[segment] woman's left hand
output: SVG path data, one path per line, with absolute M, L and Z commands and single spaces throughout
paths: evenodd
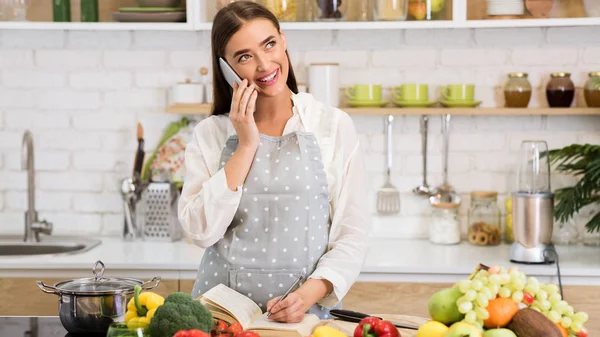
M 286 323 L 297 323 L 302 321 L 307 310 L 310 308 L 311 304 L 305 302 L 301 295 L 296 292 L 292 292 L 282 301 L 278 303 L 280 296 L 273 299 L 267 302 L 267 311 L 271 311 L 271 316 L 268 318 L 274 321 Z

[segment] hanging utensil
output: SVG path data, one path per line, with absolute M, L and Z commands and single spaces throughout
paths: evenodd
M 433 204 L 448 203 L 452 203 L 459 204 L 461 200 L 460 196 L 455 192 L 453 188 L 448 182 L 448 163 L 449 141 L 450 123 L 451 115 L 447 114 L 443 116 L 442 131 L 444 139 L 443 150 L 443 182 L 441 185 L 437 186 L 430 197 L 430 203 Z
M 386 174 L 386 182 L 379 190 L 377 196 L 377 211 L 381 214 L 394 214 L 400 212 L 400 199 L 399 192 L 391 182 L 392 156 L 392 128 L 393 116 L 388 114 L 385 121 L 386 127 L 385 126 L 386 142 L 386 161 L 387 165 Z
M 427 182 L 427 149 L 428 119 L 428 115 L 422 115 L 420 126 L 422 141 L 422 150 L 423 172 L 423 181 L 421 185 L 413 189 L 413 193 L 422 196 L 430 196 L 431 192 L 431 189 Z

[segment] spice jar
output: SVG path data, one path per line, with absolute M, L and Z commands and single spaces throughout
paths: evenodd
M 458 218 L 458 210 L 459 204 L 451 203 L 441 203 L 432 205 L 432 210 L 429 225 L 429 240 L 431 243 L 445 245 L 457 244 L 461 242 L 460 233 L 460 224 Z
M 468 219 L 469 227 L 468 234 L 469 242 L 475 245 L 497 245 L 501 243 L 501 213 L 497 203 L 497 192 L 485 191 L 473 191 L 471 194 L 471 206 L 469 210 Z
M 511 73 L 507 75 L 509 79 L 506 84 L 504 90 L 505 106 L 511 108 L 526 108 L 529 104 L 531 98 L 532 92 L 532 87 L 528 79 L 528 73 Z
M 313 8 L 314 18 L 315 21 L 344 21 L 346 18 L 348 4 L 347 3 L 351 0 L 308 0 L 313 4 Z
M 547 100 L 550 107 L 570 107 L 572 103 L 574 98 L 575 90 L 574 84 L 570 78 L 571 74 L 569 73 L 560 72 L 558 73 L 552 73 L 551 78 L 546 87 Z
M 375 5 L 373 8 L 373 17 L 378 21 L 395 21 L 406 20 L 407 16 L 407 8 L 408 0 L 375 0 Z
M 261 0 L 261 4 L 271 11 L 280 21 L 296 21 L 298 12 L 297 0 Z
M 593 72 L 589 73 L 589 77 L 585 84 L 584 89 L 584 94 L 586 103 L 588 107 L 600 107 L 600 72 Z

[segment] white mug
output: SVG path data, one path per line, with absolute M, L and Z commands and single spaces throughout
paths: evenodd
M 308 82 L 308 89 L 315 99 L 333 107 L 339 107 L 340 102 L 339 81 L 339 64 L 333 63 L 315 63 L 309 65 Z
M 193 83 L 188 80 L 183 83 L 179 83 L 175 84 L 172 88 L 172 102 L 175 104 L 200 104 L 204 102 L 204 86 L 200 83 Z

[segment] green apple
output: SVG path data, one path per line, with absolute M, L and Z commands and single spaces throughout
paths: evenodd
M 515 333 L 512 331 L 508 329 L 502 328 L 498 328 L 500 329 L 493 329 L 487 330 L 483 333 L 483 337 L 517 337 Z
M 463 322 L 458 322 L 451 325 L 449 330 L 445 333 L 444 337 L 482 337 L 480 331 L 473 325 Z
M 463 295 L 458 288 L 445 288 L 433 294 L 430 299 L 428 305 L 429 313 L 432 319 L 447 325 L 460 321 L 464 318 L 464 314 L 461 314 L 456 303 L 458 299 Z

